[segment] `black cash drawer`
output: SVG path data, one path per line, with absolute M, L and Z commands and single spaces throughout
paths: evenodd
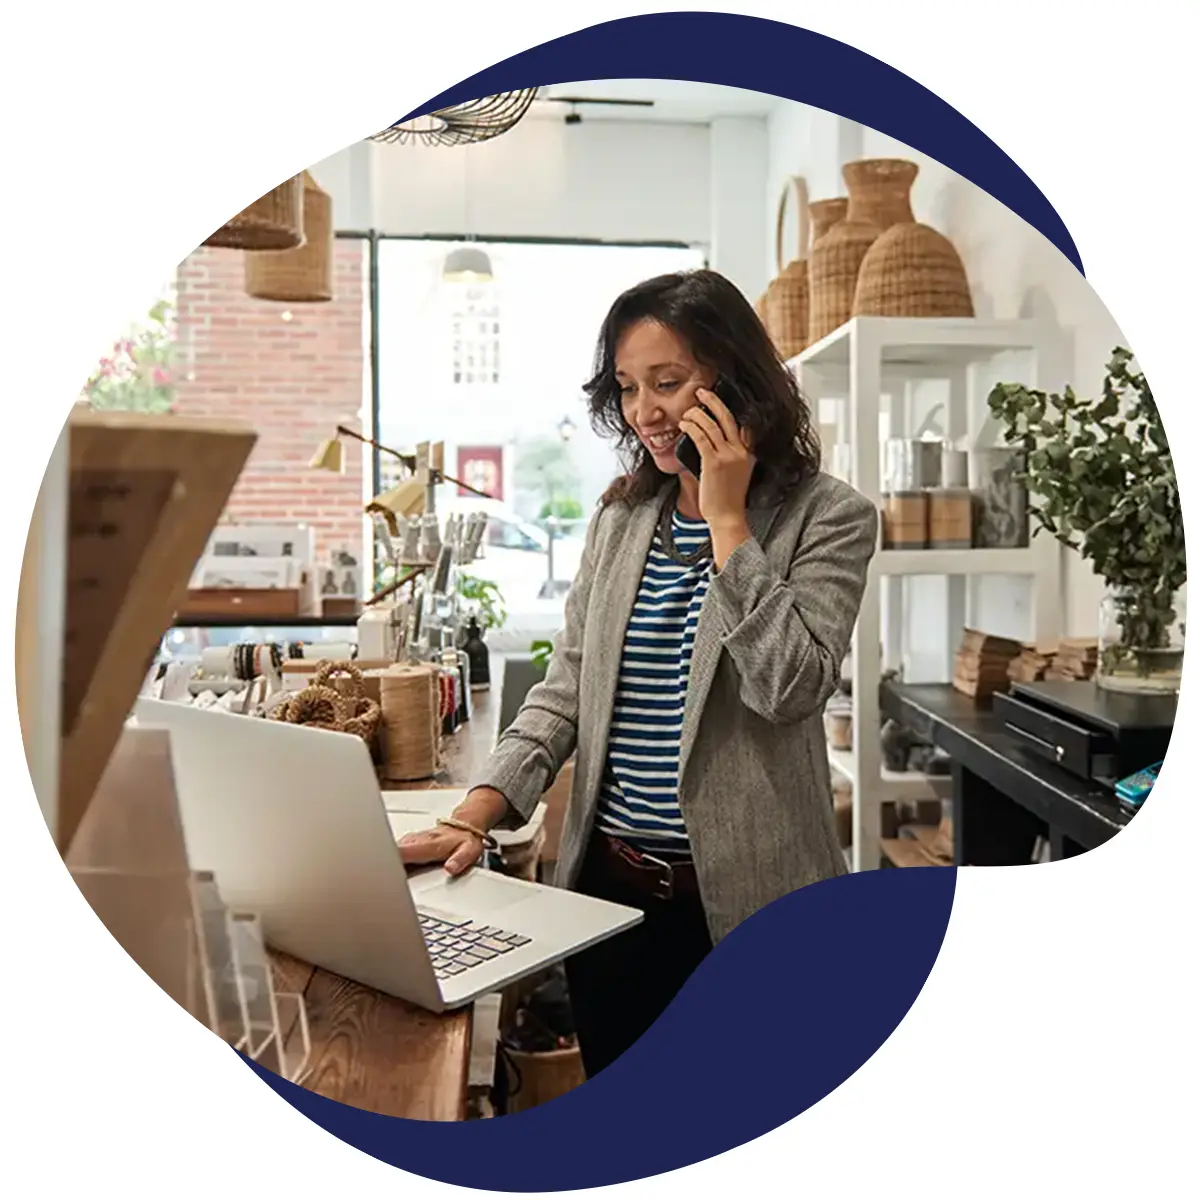
M 1014 695 L 998 694 L 994 697 L 994 712 L 1003 719 L 1010 735 L 1030 752 L 1058 765 L 1082 778 L 1103 781 L 1115 780 L 1118 767 L 1115 741 L 1110 735 L 1074 722 L 1059 714 L 1048 712 Z

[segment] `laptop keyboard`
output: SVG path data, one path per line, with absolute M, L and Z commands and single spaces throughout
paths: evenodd
M 450 978 L 511 951 L 529 944 L 530 938 L 465 918 L 420 910 L 419 915 L 423 934 L 437 979 Z

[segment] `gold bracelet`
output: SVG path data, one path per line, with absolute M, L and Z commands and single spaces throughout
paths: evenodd
M 492 835 L 466 822 L 454 817 L 437 818 L 437 824 L 471 834 L 482 841 L 486 849 L 493 850 L 498 850 L 498 843 Z

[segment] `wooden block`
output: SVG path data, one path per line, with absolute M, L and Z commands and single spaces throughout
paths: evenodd
M 172 416 L 92 411 L 81 407 L 69 419 L 69 503 L 58 819 L 54 837 L 61 853 L 68 847 L 98 783 L 162 637 L 187 592 L 188 582 L 257 436 L 248 428 Z

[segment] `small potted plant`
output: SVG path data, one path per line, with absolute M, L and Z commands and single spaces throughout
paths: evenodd
M 1070 387 L 1053 395 L 1014 384 L 998 384 L 989 395 L 989 408 L 1001 424 L 1005 441 L 1023 453 L 1022 479 L 1028 489 L 1030 509 L 1042 528 L 1090 561 L 1106 585 L 1100 613 L 1097 684 L 1110 690 L 1140 693 L 1177 693 L 1182 673 L 1186 571 L 1184 533 L 1177 480 L 1161 417 L 1144 376 L 1131 369 L 1132 352 L 1118 346 L 1109 362 L 1101 400 L 1081 400 Z

